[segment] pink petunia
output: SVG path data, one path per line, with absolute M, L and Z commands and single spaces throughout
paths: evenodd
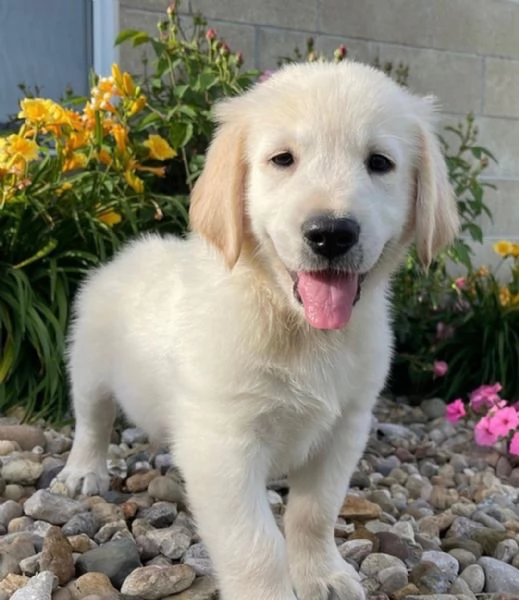
M 519 425 L 519 415 L 514 408 L 505 406 L 496 410 L 489 418 L 489 426 L 494 434 L 499 437 L 505 437 Z
M 445 417 L 448 421 L 452 423 L 456 422 L 465 416 L 466 412 L 464 404 L 461 399 L 458 399 L 448 404 L 446 408 Z
M 475 440 L 478 445 L 485 446 L 493 446 L 497 442 L 498 438 L 493 431 L 491 425 L 489 416 L 485 416 L 476 424 L 475 429 Z
M 512 455 L 514 455 L 519 456 L 519 431 L 514 434 L 510 443 L 509 450 Z
M 493 385 L 483 385 L 474 390 L 469 396 L 470 404 L 473 410 L 478 411 L 484 408 L 489 408 L 501 401 L 499 394 L 502 388 L 501 384 L 497 383 Z
M 434 376 L 436 377 L 440 377 L 444 376 L 447 372 L 448 370 L 448 366 L 446 362 L 444 361 L 435 361 L 433 367 Z

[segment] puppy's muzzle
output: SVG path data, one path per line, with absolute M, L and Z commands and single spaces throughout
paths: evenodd
M 314 254 L 325 258 L 331 261 L 344 255 L 354 246 L 358 243 L 360 234 L 360 225 L 356 220 L 344 217 L 335 217 L 323 214 L 319 214 L 311 217 L 304 222 L 302 228 L 303 237 L 307 246 L 311 249 Z

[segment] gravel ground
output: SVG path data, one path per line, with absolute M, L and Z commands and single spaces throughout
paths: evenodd
M 519 600 L 519 465 L 495 450 L 474 447 L 469 426 L 453 426 L 442 419 L 445 406 L 441 400 L 430 400 L 415 408 L 397 402 L 380 400 L 370 440 L 336 524 L 336 539 L 341 555 L 359 571 L 369 599 L 376 600 Z M 181 479 L 165 452 L 152 452 L 142 431 L 131 427 L 114 436 L 109 454 L 113 488 L 103 497 L 72 499 L 47 488 L 62 467 L 71 446 L 72 430 L 20 425 L 15 418 L 0 417 L 0 600 L 110 600 L 123 599 L 162 600 L 212 600 L 218 597 L 209 559 L 185 505 Z M 288 490 L 283 479 L 268 486 L 272 511 L 281 522 Z

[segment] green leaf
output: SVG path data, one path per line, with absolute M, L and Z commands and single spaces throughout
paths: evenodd
M 121 31 L 116 38 L 115 43 L 114 45 L 117 46 L 123 43 L 128 40 L 133 39 L 133 38 L 141 33 L 137 30 L 133 29 L 127 29 L 122 31 Z

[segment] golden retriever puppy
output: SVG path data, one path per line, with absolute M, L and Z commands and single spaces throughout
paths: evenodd
M 167 440 L 186 482 L 188 498 L 217 575 L 223 600 L 359 600 L 365 597 L 355 571 L 342 560 L 334 541 L 334 524 L 352 474 L 368 437 L 372 409 L 389 369 L 392 343 L 388 281 L 413 239 L 425 265 L 437 250 L 454 239 L 458 224 L 456 205 L 434 128 L 434 105 L 430 98 L 416 97 L 370 66 L 348 62 L 337 64 L 318 63 L 289 66 L 238 98 L 223 101 L 215 110 L 219 126 L 208 152 L 205 168 L 193 192 L 190 213 L 192 233 L 187 240 L 149 236 L 127 246 L 112 262 L 92 273 L 79 293 L 71 336 L 69 362 L 77 430 L 68 463 L 59 476 L 73 493 L 96 494 L 108 489 L 106 456 L 116 401 L 131 420 L 155 438 Z M 267 478 L 288 474 L 290 489 L 282 536 L 275 522 L 266 495 Z

